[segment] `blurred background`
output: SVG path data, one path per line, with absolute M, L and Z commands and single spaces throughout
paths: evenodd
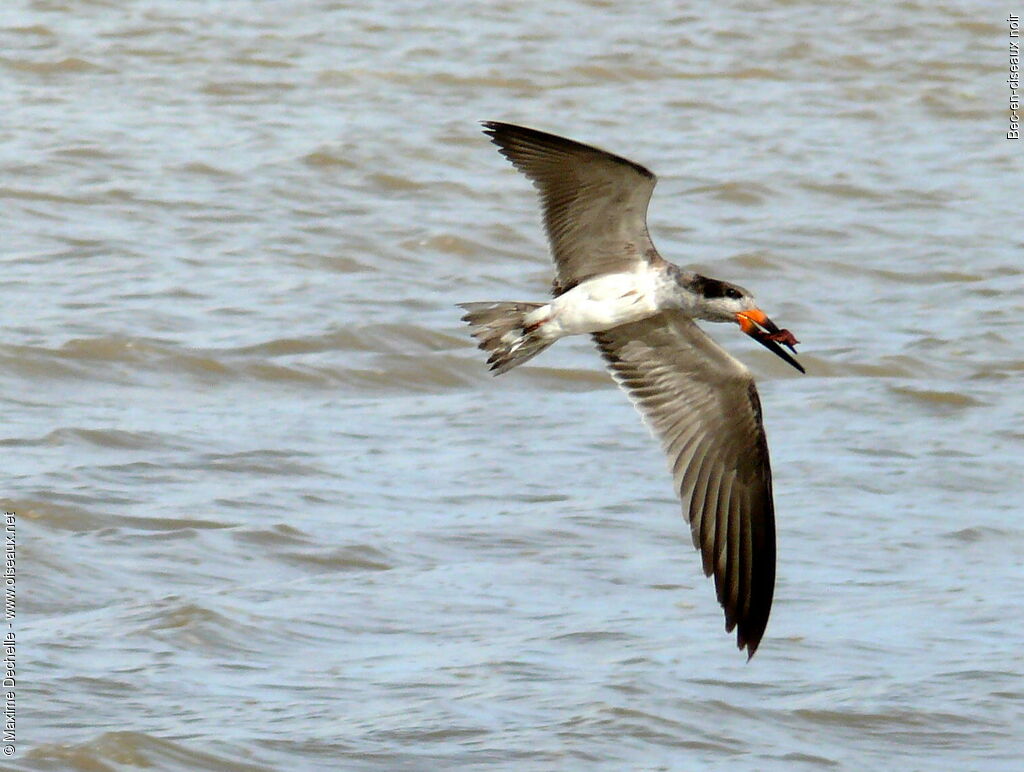
M 1004 9 L 983 2 L 891 3 L 332 2 L 40 0 L 6 3 L 0 18 L 0 104 L 2 500 L 17 515 L 18 611 L 17 770 L 642 769 L 1017 769 L 1024 740 L 1022 481 L 1024 290 L 1021 141 L 1009 141 L 1009 30 Z M 565 341 L 521 369 L 492 380 L 459 320 L 458 301 L 544 298 L 552 275 L 532 189 L 480 134 L 479 119 L 516 121 L 599 145 L 649 166 L 660 178 L 648 219 L 666 258 L 755 290 L 763 309 L 800 338 L 804 377 L 728 326 L 711 332 L 758 376 L 775 471 L 780 560 L 775 609 L 763 644 L 750 664 L 734 647 L 675 500 L 662 454 L 585 339 Z

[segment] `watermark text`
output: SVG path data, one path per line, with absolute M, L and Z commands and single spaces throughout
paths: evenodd
M 3 574 L 4 618 L 6 629 L 0 628 L 3 635 L 0 645 L 0 705 L 0 754 L 9 758 L 15 754 L 16 730 L 16 638 L 13 624 L 16 614 L 16 517 L 14 512 L 5 511 L 2 522 L 3 532 Z
M 1021 57 L 1020 40 L 1020 15 L 1009 13 L 1007 19 L 1009 27 L 1009 77 L 1007 81 L 1010 88 L 1009 111 L 1009 130 L 1006 134 L 1007 140 L 1020 139 L 1021 108 L 1020 95 L 1020 61 Z

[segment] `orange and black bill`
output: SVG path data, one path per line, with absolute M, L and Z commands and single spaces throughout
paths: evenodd
M 761 310 L 753 310 L 737 313 L 736 317 L 742 331 L 777 355 L 802 373 L 806 372 L 796 359 L 791 356 L 781 345 L 788 347 L 792 352 L 796 353 L 795 345 L 799 342 L 788 329 L 779 329 Z

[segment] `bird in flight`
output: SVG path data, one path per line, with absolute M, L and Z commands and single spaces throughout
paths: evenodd
M 803 373 L 803 367 L 789 354 L 798 342 L 790 331 L 778 328 L 758 307 L 749 290 L 678 267 L 659 256 L 647 230 L 646 213 L 657 177 L 642 165 L 590 146 L 529 128 L 498 122 L 484 122 L 485 132 L 500 151 L 539 191 L 544 223 L 556 269 L 551 302 L 480 302 L 459 304 L 495 375 L 503 373 L 533 358 L 562 337 L 590 333 L 616 382 L 625 390 L 666 452 L 677 492 L 706 575 L 714 575 L 718 600 L 724 609 L 726 632 L 737 631 L 737 646 L 752 658 L 765 632 L 774 593 L 776 550 L 771 471 L 759 397 L 750 370 L 715 343 L 694 321 L 737 323 L 741 330 Z

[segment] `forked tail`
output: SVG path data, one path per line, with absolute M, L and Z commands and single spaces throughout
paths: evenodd
M 479 340 L 479 349 L 491 353 L 487 361 L 493 374 L 499 375 L 531 359 L 552 344 L 556 339 L 540 334 L 543 320 L 526 322 L 527 315 L 547 304 L 526 302 L 478 302 L 457 304 L 467 312 L 462 318 L 472 327 L 471 335 Z

